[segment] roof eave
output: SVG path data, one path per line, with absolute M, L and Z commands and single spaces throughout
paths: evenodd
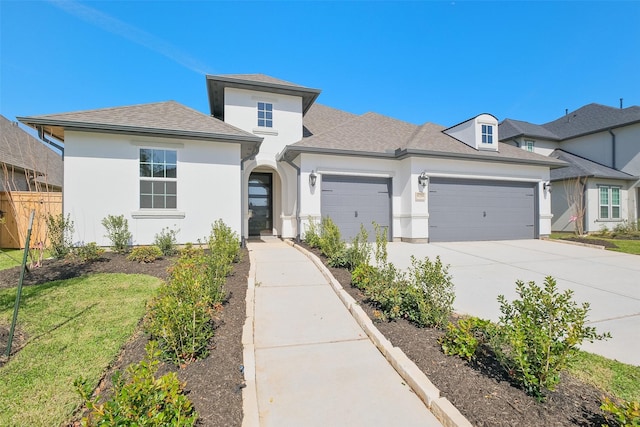
M 401 159 L 412 156 L 419 156 L 438 157 L 458 159 L 504 163 L 510 163 L 546 166 L 553 168 L 565 167 L 568 163 L 561 161 L 554 161 L 526 159 L 507 157 L 494 157 L 473 155 L 461 153 L 456 153 L 436 151 L 415 149 L 409 149 L 400 149 L 396 150 L 396 158 Z
M 300 147 L 286 146 L 278 156 L 277 160 L 281 161 L 285 160 L 292 161 L 301 154 L 305 153 L 314 154 L 339 155 L 340 156 L 352 156 L 391 159 L 395 159 L 395 153 L 391 152 L 368 152 L 353 150 L 338 149 L 319 147 Z
M 191 131 L 185 131 L 166 129 L 155 129 L 139 127 L 114 125 L 83 122 L 73 122 L 61 120 L 55 120 L 24 117 L 17 117 L 17 120 L 26 125 L 35 128 L 35 125 L 57 127 L 61 127 L 67 130 L 100 132 L 103 133 L 117 133 L 137 135 L 148 135 L 175 138 L 183 138 L 203 140 L 209 140 L 213 139 L 231 142 L 238 142 L 261 143 L 263 138 L 255 136 L 234 135 Z

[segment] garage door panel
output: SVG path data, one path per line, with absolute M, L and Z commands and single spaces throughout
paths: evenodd
M 390 227 L 390 179 L 373 177 L 337 176 L 323 175 L 322 182 L 321 205 L 321 212 L 323 217 L 330 216 L 339 228 L 344 239 L 350 240 L 360 231 L 360 224 L 363 224 L 368 231 L 371 239 L 375 238 L 371 224 L 375 221 L 382 226 Z
M 535 222 L 535 189 L 533 183 L 488 181 L 473 181 L 469 180 L 432 178 L 429 187 L 429 237 L 431 241 L 498 240 L 535 238 L 536 231 Z

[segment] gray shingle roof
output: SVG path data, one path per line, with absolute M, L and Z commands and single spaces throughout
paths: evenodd
M 522 136 L 527 136 L 550 140 L 559 140 L 559 137 L 541 125 L 536 125 L 528 122 L 510 119 L 505 119 L 499 125 L 499 135 L 501 142 L 512 138 Z
M 640 106 L 634 106 L 622 109 L 607 106 L 595 103 L 591 103 L 555 120 L 542 125 L 538 125 L 506 118 L 499 126 L 499 134 L 502 141 L 515 137 L 524 136 L 536 137 L 544 139 L 560 141 L 592 133 L 640 122 Z
M 25 170 L 36 171 L 46 176 L 45 180 L 47 184 L 60 188 L 62 186 L 63 164 L 61 155 L 57 153 L 40 141 L 19 127 L 17 123 L 11 121 L 0 115 L 0 162 Z
M 347 121 L 357 117 L 357 115 L 320 104 L 315 103 L 310 108 L 305 115 L 303 119 L 303 137 L 307 137 L 324 132 Z
M 361 116 L 357 116 L 326 131 L 309 137 L 288 146 L 283 151 L 282 156 L 290 160 L 303 152 L 358 155 L 398 158 L 414 155 L 488 160 L 493 161 L 538 164 L 556 167 L 566 165 L 563 162 L 513 147 L 507 144 L 501 144 L 499 152 L 479 151 L 444 133 L 444 127 L 433 123 L 428 123 L 418 126 L 375 113 L 367 113 Z
M 568 152 L 556 148 L 549 156 L 567 162 L 569 166 L 551 170 L 551 180 L 558 180 L 575 178 L 580 177 L 586 177 L 603 178 L 623 180 L 635 180 L 638 178 L 633 176 Z
M 192 109 L 174 101 L 162 102 L 129 106 L 66 113 L 17 118 L 22 122 L 33 127 L 39 125 L 46 126 L 48 131 L 58 139 L 64 140 L 64 129 L 68 129 L 134 134 L 143 134 L 170 137 L 178 137 L 211 140 L 211 139 L 243 143 L 245 150 L 251 150 L 251 145 L 259 145 L 262 139 L 240 129 Z
M 223 78 L 241 80 L 254 83 L 264 83 L 272 85 L 276 85 L 289 86 L 297 88 L 305 89 L 305 87 L 300 85 L 276 78 L 263 74 L 255 73 L 257 74 L 227 74 L 212 76 L 211 77 Z

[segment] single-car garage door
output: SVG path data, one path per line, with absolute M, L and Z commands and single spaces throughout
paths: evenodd
M 364 224 L 369 233 L 369 240 L 375 239 L 372 225 L 373 221 L 382 226 L 388 227 L 388 237 L 391 238 L 390 222 L 391 210 L 391 178 L 327 175 L 322 175 L 321 212 L 323 217 L 329 216 L 339 228 L 343 239 L 350 240 L 360 231 L 360 224 Z
M 454 179 L 431 177 L 429 184 L 428 202 L 429 206 L 429 240 L 433 242 L 526 239 L 536 238 L 538 231 L 536 225 L 537 210 L 534 183 Z

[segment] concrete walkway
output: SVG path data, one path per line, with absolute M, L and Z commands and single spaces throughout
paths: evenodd
M 388 426 L 438 426 L 442 425 L 393 368 L 354 319 L 327 280 L 311 260 L 293 247 L 278 239 L 248 243 L 255 280 L 254 301 L 248 293 L 247 315 L 253 320 L 247 322 L 243 338 L 247 384 L 243 426 Z

